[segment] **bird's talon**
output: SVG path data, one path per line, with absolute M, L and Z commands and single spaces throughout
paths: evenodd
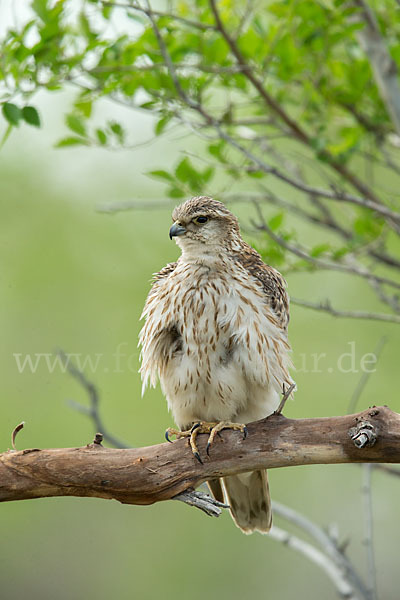
M 242 424 L 227 422 L 228 421 L 212 422 L 195 421 L 191 428 L 185 431 L 180 431 L 172 428 L 168 428 L 165 433 L 165 437 L 168 442 L 173 443 L 169 436 L 174 434 L 179 439 L 186 437 L 188 438 L 188 444 L 191 448 L 193 454 L 200 464 L 204 464 L 199 453 L 196 441 L 199 434 L 202 433 L 208 433 L 209 435 L 208 441 L 206 447 L 206 453 L 208 457 L 210 454 L 210 450 L 216 436 L 217 434 L 223 442 L 223 439 L 220 432 L 224 429 L 240 430 L 243 434 L 243 439 L 246 439 L 248 435 L 248 431 L 246 426 Z
M 195 457 L 199 462 L 199 463 L 203 465 L 204 464 L 202 460 L 198 451 L 197 451 L 193 453 Z

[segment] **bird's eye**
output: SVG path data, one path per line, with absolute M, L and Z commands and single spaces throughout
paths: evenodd
M 194 221 L 199 224 L 203 224 L 207 222 L 208 221 L 208 217 L 204 216 L 199 216 L 195 218 Z

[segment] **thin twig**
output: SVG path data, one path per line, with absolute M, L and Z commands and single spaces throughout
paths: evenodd
M 283 384 L 283 393 L 282 398 L 278 407 L 274 413 L 275 414 L 281 414 L 286 403 L 288 399 L 292 393 L 296 388 L 296 383 L 292 383 L 288 388 L 288 389 L 285 388 L 285 384 Z
M 280 103 L 275 100 L 267 91 L 262 83 L 251 70 L 245 70 L 244 73 L 246 77 L 257 91 L 268 107 L 271 110 L 284 122 L 297 140 L 309 147 L 310 147 L 310 137 L 307 132 L 302 129 L 297 122 L 290 117 L 285 111 Z M 336 161 L 334 157 L 325 151 L 322 156 L 334 170 L 343 177 L 356 189 L 364 196 L 377 204 L 381 204 L 379 200 L 371 189 L 353 173 L 348 170 L 346 166 L 341 163 Z M 242 66 L 248 65 L 237 43 L 229 34 L 221 18 L 216 4 L 216 0 L 208 0 L 213 13 L 217 28 L 226 42 L 237 61 Z
M 363 266 L 351 265 L 340 263 L 328 262 L 315 257 L 310 256 L 307 252 L 285 240 L 280 236 L 273 232 L 264 219 L 260 224 L 254 224 L 257 229 L 264 231 L 278 244 L 293 254 L 313 265 L 315 267 L 319 269 L 330 270 L 345 273 L 354 274 L 365 279 L 392 286 L 397 289 L 400 289 L 400 283 L 390 279 L 373 274 L 364 267 Z M 261 216 L 260 211 L 258 216 Z
M 153 63 L 149 64 L 143 64 L 123 65 L 119 64 L 111 65 L 103 65 L 92 68 L 86 71 L 87 74 L 92 75 L 107 73 L 124 72 L 130 72 L 134 73 L 138 72 L 153 71 L 159 69 L 168 69 L 168 65 L 164 63 Z M 207 73 L 218 74 L 233 74 L 243 72 L 243 68 L 238 65 L 226 66 L 208 65 L 196 62 L 198 63 L 174 63 L 174 67 L 178 70 L 195 70 Z
M 220 502 L 216 500 L 209 495 L 202 492 L 192 490 L 194 491 L 186 491 L 173 497 L 173 500 L 181 501 L 191 506 L 198 508 L 204 512 L 209 516 L 218 517 L 221 515 L 223 509 L 229 509 L 229 505 Z
M 333 538 L 322 528 L 302 514 L 292 508 L 272 500 L 272 507 L 275 514 L 300 528 L 314 539 L 325 553 L 333 560 L 336 566 L 341 572 L 343 576 L 353 588 L 361 598 L 368 598 L 368 591 L 352 564 L 345 554 L 343 548 L 339 546 Z
M 294 214 L 307 221 L 320 227 L 329 229 L 347 241 L 353 239 L 353 233 L 343 227 L 343 225 L 338 223 L 326 205 L 320 201 L 317 195 L 313 193 L 309 193 L 309 198 L 312 203 L 322 214 L 318 216 L 309 212 L 284 198 L 279 197 L 271 190 L 262 185 L 259 193 L 252 194 L 248 192 L 244 193 L 236 193 L 227 195 L 225 201 L 228 203 L 234 200 L 238 200 L 247 201 L 251 200 L 260 201 L 279 206 L 287 210 L 290 214 Z M 363 247 L 362 249 L 375 260 L 398 270 L 400 269 L 400 261 L 383 250 L 372 247 Z
M 364 198 L 336 190 L 329 191 L 309 186 L 284 174 L 280 170 L 265 163 L 222 129 L 220 122 L 209 114 L 199 102 L 191 98 L 184 90 L 179 80 L 175 67 L 154 17 L 155 13 L 152 9 L 150 3 L 146 0 L 148 17 L 159 45 L 160 51 L 167 66 L 177 94 L 185 104 L 203 117 L 206 125 L 213 128 L 221 139 L 226 141 L 258 166 L 263 171 L 270 174 L 303 191 L 334 200 L 352 203 L 376 211 L 394 222 L 400 223 L 400 213 L 393 211 L 382 203 L 367 187 L 346 171 L 347 178 L 353 186 L 365 196 Z M 344 167 L 340 165 L 337 169 L 342 176 Z M 293 127 L 297 129 L 297 125 L 286 115 Z M 246 62 L 239 62 L 240 66 L 247 66 Z M 277 104 L 278 115 L 282 112 Z M 248 69 L 244 72 L 249 75 L 250 70 Z M 211 0 L 212 5 L 216 3 Z
M 85 375 L 70 359 L 70 358 L 63 350 L 59 349 L 57 353 L 61 358 L 69 374 L 80 383 L 87 393 L 90 401 L 90 406 L 88 407 L 74 401 L 70 401 L 70 406 L 79 412 L 88 416 L 93 422 L 96 431 L 101 432 L 105 440 L 116 448 L 131 448 L 132 446 L 108 432 L 100 415 L 99 398 L 99 393 L 94 383 L 88 379 Z
M 153 15 L 161 18 L 165 17 L 182 23 L 186 25 L 203 31 L 212 30 L 216 30 L 216 27 L 213 25 L 191 20 L 181 16 L 169 12 L 157 11 L 151 11 Z M 101 0 L 101 5 L 109 7 L 115 7 L 133 10 L 144 14 L 149 16 L 149 11 L 135 2 L 124 3 L 116 2 L 109 2 L 105 0 Z
M 338 310 L 333 307 L 328 299 L 322 302 L 316 303 L 302 299 L 291 297 L 291 303 L 302 307 L 314 310 L 326 312 L 335 317 L 355 319 L 361 319 L 388 322 L 400 324 L 400 316 L 381 313 L 377 313 L 366 311 Z
M 400 469 L 383 464 L 374 464 L 373 467 L 374 470 L 380 470 L 385 472 L 386 473 L 396 477 L 400 477 Z
M 353 4 L 361 10 L 351 19 L 363 23 L 364 27 L 357 31 L 357 37 L 369 60 L 380 95 L 386 107 L 387 111 L 398 134 L 400 135 L 400 87 L 398 79 L 398 71 L 397 66 L 388 49 L 385 41 L 381 33 L 378 22 L 374 13 L 366 0 L 353 0 Z
M 24 427 L 25 423 L 23 420 L 22 422 L 15 427 L 12 433 L 11 440 L 12 448 L 15 450 L 17 450 L 15 443 L 15 440 L 17 435 L 20 430 Z
M 400 308 L 399 299 L 397 295 L 392 296 L 388 294 L 382 289 L 382 285 L 374 281 L 370 281 L 369 283 L 382 303 L 386 304 L 396 313 L 400 313 Z
M 280 528 L 273 526 L 269 533 L 269 537 L 304 555 L 311 561 L 322 569 L 331 580 L 340 596 L 349 600 L 359 600 L 364 598 L 367 600 L 366 596 L 357 595 L 350 584 L 343 575 L 342 571 L 338 568 L 334 562 L 324 553 L 311 544 Z
M 264 172 L 272 175 L 291 186 L 310 195 L 311 194 L 323 198 L 336 201 L 348 203 L 372 210 L 376 212 L 398 224 L 400 221 L 400 213 L 393 211 L 374 197 L 374 200 L 354 195 L 335 188 L 328 190 L 309 185 L 284 173 L 276 167 L 267 164 L 224 131 L 220 127 L 218 122 L 212 120 L 211 116 L 207 115 L 209 125 L 213 126 L 219 136 L 246 156 Z M 202 107 L 202 115 L 206 114 Z
M 247 71 L 247 77 L 257 91 L 266 103 L 270 109 L 272 109 L 288 127 L 293 132 L 297 139 L 308 144 L 309 139 L 307 133 L 300 128 L 297 122 L 291 119 L 289 115 L 283 110 L 282 105 L 270 96 L 262 84 L 251 71 Z M 217 29 L 225 40 L 240 66 L 246 66 L 247 64 L 236 42 L 229 34 L 222 22 L 215 0 L 210 0 L 210 6 L 213 13 Z
M 116 202 L 112 203 L 104 203 L 97 206 L 95 210 L 100 213 L 104 213 L 111 214 L 120 212 L 124 212 L 134 210 L 156 210 L 168 208 L 171 208 L 171 201 L 131 201 L 127 200 L 127 201 Z
M 354 391 L 348 406 L 348 414 L 354 413 L 359 400 L 372 374 L 372 371 L 364 371 Z M 383 336 L 379 341 L 373 353 L 377 363 L 380 357 L 384 347 L 387 341 L 387 337 Z
M 372 496 L 371 491 L 371 483 L 372 465 L 368 464 L 364 464 L 362 467 L 363 477 L 362 492 L 364 508 L 364 542 L 366 547 L 367 559 L 367 578 L 369 590 L 369 596 L 370 600 L 377 600 L 377 592 L 376 569 L 374 551 L 373 522 Z
M 364 542 L 366 547 L 367 557 L 367 567 L 368 597 L 371 600 L 377 600 L 377 591 L 376 570 L 374 553 L 373 524 L 372 495 L 371 486 L 372 464 L 364 464 L 362 467 L 363 476 L 362 493 L 364 508 L 364 525 L 365 533 Z M 372 372 L 363 372 L 363 373 L 355 389 L 349 404 L 349 414 L 353 413 L 362 394 L 370 378 Z M 387 341 L 387 337 L 382 337 L 379 341 L 374 353 L 377 362 Z

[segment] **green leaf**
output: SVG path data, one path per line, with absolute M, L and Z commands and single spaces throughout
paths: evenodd
M 351 248 L 347 247 L 349 246 L 345 246 L 336 250 L 332 253 L 332 259 L 336 261 L 338 261 L 351 251 Z
M 88 141 L 83 138 L 76 137 L 70 136 L 72 137 L 66 137 L 58 141 L 55 145 L 56 148 L 60 148 L 64 147 L 80 145 L 88 145 Z
M 32 4 L 31 5 L 33 9 L 40 18 L 44 21 L 46 21 L 48 17 L 49 11 L 47 5 L 47 0 L 33 0 Z
M 208 145 L 208 152 L 213 156 L 219 160 L 220 162 L 225 163 L 227 162 L 225 158 L 222 153 L 224 148 L 226 144 L 222 139 L 221 141 L 216 143 Z
M 382 220 L 375 217 L 371 217 L 368 213 L 360 216 L 354 220 L 353 226 L 353 230 L 356 235 L 360 237 L 370 239 L 374 239 L 379 236 L 382 230 L 383 225 Z
M 264 177 L 265 177 L 266 173 L 262 171 L 258 170 L 249 170 L 247 173 L 248 176 L 253 178 L 260 179 Z
M 83 117 L 88 118 L 91 116 L 92 108 L 92 100 L 78 100 L 78 101 L 74 103 L 74 108 L 81 113 Z
M 313 247 L 310 252 L 310 256 L 315 257 L 317 257 L 331 250 L 331 247 L 329 243 L 322 243 L 324 244 L 320 244 Z
M 171 182 L 175 182 L 175 180 L 173 176 L 166 171 L 164 170 L 154 170 L 146 173 L 149 175 L 157 179 L 160 179 L 164 181 Z
M 193 171 L 193 169 L 188 158 L 184 157 L 186 158 L 182 159 L 178 165 L 175 170 L 175 174 L 178 179 L 183 182 L 187 182 L 191 179 Z
M 173 187 L 169 189 L 167 193 L 168 197 L 173 198 L 182 198 L 186 196 L 186 193 L 182 190 L 181 189 L 176 187 Z
M 107 143 L 107 136 L 105 132 L 101 129 L 96 129 L 96 133 L 98 140 L 101 145 L 106 145 Z
M 82 137 L 86 137 L 87 133 L 83 122 L 81 118 L 74 114 L 70 114 L 66 116 L 66 123 L 69 129 L 75 133 L 82 136 Z
M 9 124 L 1 140 L 0 145 L 0 149 L 3 147 L 12 131 L 13 127 L 11 124 Z
M 14 126 L 18 126 L 19 122 L 22 117 L 22 113 L 19 107 L 12 103 L 5 102 L 2 106 L 2 113 L 5 118 L 10 124 Z
M 274 231 L 278 230 L 281 226 L 283 222 L 284 218 L 284 214 L 285 213 L 281 212 L 272 217 L 268 222 L 268 224 L 271 230 Z
M 215 171 L 214 167 L 210 166 L 209 165 L 202 173 L 202 178 L 205 183 L 209 182 L 212 178 L 215 172 Z
M 175 170 L 175 175 L 178 180 L 189 185 L 193 192 L 200 192 L 204 181 L 203 175 L 201 172 L 196 170 L 190 161 L 186 156 L 185 158 L 180 161 Z
M 38 112 L 36 108 L 28 105 L 22 108 L 22 116 L 26 123 L 36 127 L 40 127 L 41 125 L 40 117 Z
M 123 144 L 125 137 L 125 132 L 121 125 L 117 122 L 113 121 L 108 123 L 109 127 L 112 132 L 117 137 L 120 144 Z
M 158 137 L 163 132 L 170 121 L 172 117 L 172 115 L 164 115 L 156 124 L 155 129 L 155 133 Z

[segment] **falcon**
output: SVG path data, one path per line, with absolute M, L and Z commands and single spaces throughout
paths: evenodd
M 295 388 L 289 372 L 290 363 L 288 338 L 289 306 L 285 280 L 278 271 L 264 263 L 258 253 L 242 239 L 237 218 L 220 202 L 204 195 L 188 200 L 174 209 L 169 234 L 181 249 L 181 255 L 177 261 L 166 265 L 155 277 L 142 314 L 145 322 L 140 334 L 141 356 L 141 373 L 144 391 L 148 384 L 155 386 L 158 378 L 178 429 L 168 429 L 166 435 L 188 436 L 195 457 L 202 462 L 195 439 L 199 433 L 209 433 L 208 451 L 216 435 L 223 429 L 231 428 L 240 431 L 246 436 L 246 424 L 272 414 L 279 407 L 281 393 Z M 215 498 L 228 504 L 235 523 L 244 533 L 269 532 L 272 516 L 267 474 L 264 469 L 212 480 L 208 484 Z

